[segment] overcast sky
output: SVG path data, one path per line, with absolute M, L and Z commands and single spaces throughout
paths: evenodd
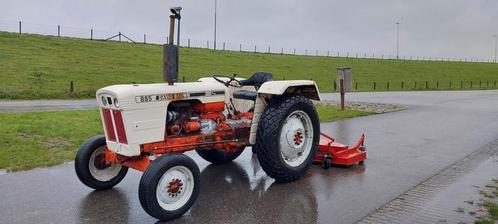
M 495 39 L 493 35 L 498 34 L 498 0 L 421 0 L 413 1 L 391 0 L 363 1 L 309 0 L 305 1 L 289 0 L 253 0 L 249 1 L 233 0 L 218 0 L 218 41 L 230 43 L 227 47 L 238 48 L 240 43 L 248 50 L 258 46 L 258 50 L 267 49 L 270 44 L 273 51 L 279 51 L 283 47 L 287 51 L 297 48 L 299 52 L 308 49 L 313 55 L 317 49 L 324 55 L 326 51 L 356 54 L 396 55 L 396 22 L 400 22 L 400 56 L 460 57 L 490 59 L 494 58 Z M 208 39 L 212 48 L 214 24 L 214 0 L 181 1 L 157 0 L 143 1 L 131 0 L 3 0 L 0 3 L 0 30 L 17 30 L 17 21 L 22 20 L 25 24 L 22 29 L 28 32 L 49 33 L 56 33 L 56 25 L 61 23 L 63 35 L 73 35 L 88 36 L 90 28 L 95 29 L 95 35 L 101 38 L 108 37 L 119 31 L 129 35 L 132 39 L 142 41 L 144 32 L 148 34 L 148 40 L 155 41 L 163 40 L 167 32 L 169 7 L 178 5 L 183 7 L 181 32 L 182 38 L 190 38 L 193 44 L 206 46 Z

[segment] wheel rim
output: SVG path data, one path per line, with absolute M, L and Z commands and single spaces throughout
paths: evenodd
M 194 178 L 192 173 L 187 167 L 183 166 L 176 166 L 169 169 L 164 173 L 159 181 L 157 186 L 156 193 L 157 200 L 160 206 L 164 209 L 170 211 L 176 210 L 180 208 L 186 204 L 192 195 L 194 186 Z
M 286 119 L 283 124 L 280 135 L 280 153 L 282 157 L 284 162 L 291 167 L 295 167 L 299 166 L 305 162 L 311 151 L 312 146 L 313 142 L 313 128 L 312 124 L 311 119 L 308 114 L 303 111 L 299 110 L 291 113 Z
M 111 180 L 118 175 L 122 167 L 120 164 L 113 163 L 111 164 L 106 164 L 105 157 L 105 153 L 106 149 L 105 146 L 100 146 L 102 147 L 97 148 L 92 154 L 89 160 L 89 170 L 92 177 L 99 181 L 105 182 Z

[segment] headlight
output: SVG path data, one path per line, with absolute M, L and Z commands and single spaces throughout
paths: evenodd
M 119 107 L 120 106 L 117 98 L 114 98 L 114 104 L 118 109 Z
M 107 104 L 106 98 L 103 96 L 102 95 L 101 100 L 103 105 L 106 106 Z

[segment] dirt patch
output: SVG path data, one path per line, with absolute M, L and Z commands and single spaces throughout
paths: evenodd
M 41 136 L 36 134 L 30 133 L 23 133 L 19 135 L 19 139 L 20 138 L 23 140 L 33 140 L 41 138 Z
M 70 141 L 66 140 L 59 139 L 55 138 L 50 138 L 46 140 L 43 143 L 46 148 L 50 150 L 55 148 L 59 148 L 67 146 L 71 146 L 72 144 Z

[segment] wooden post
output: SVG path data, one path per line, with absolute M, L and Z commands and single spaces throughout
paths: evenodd
M 340 101 L 341 100 L 340 104 L 341 108 L 341 111 L 344 111 L 344 106 L 345 96 L 344 81 L 343 79 L 340 79 L 340 93 L 341 97 Z

